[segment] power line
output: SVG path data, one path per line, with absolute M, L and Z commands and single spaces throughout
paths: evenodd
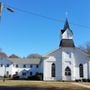
M 64 22 L 64 20 L 57 19 L 52 17 L 47 16 L 37 13 L 36 13 L 29 11 L 21 9 L 15 7 L 9 6 L 12 8 L 17 11 L 25 13 L 36 16 L 50 20 L 60 22 Z M 70 22 L 71 25 L 74 25 L 80 27 L 86 28 L 90 28 L 90 26 L 83 25 L 75 23 Z
M 40 13 L 36 13 L 29 11 L 28 11 L 21 9 L 13 7 L 12 6 L 13 9 L 24 13 L 30 14 L 36 16 L 37 16 L 50 20 L 61 22 L 65 22 L 62 20 L 61 20 L 47 16 L 39 14 Z

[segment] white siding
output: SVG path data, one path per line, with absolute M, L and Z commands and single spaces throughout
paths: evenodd
M 10 76 L 12 73 L 12 63 L 4 58 L 0 58 L 0 76 L 4 76 L 8 70 Z M 8 63 L 9 67 L 6 67 Z M 1 68 L 1 63 L 3 66 Z
M 37 69 L 36 65 L 32 65 L 32 69 L 30 66 L 31 65 L 26 65 L 25 69 L 23 66 L 23 64 L 18 65 L 18 66 L 17 68 L 15 63 L 13 66 L 13 73 L 12 71 L 13 75 L 17 72 L 18 72 L 18 74 L 21 78 L 25 78 L 23 77 L 28 78 L 26 77 L 30 76 L 30 72 L 32 72 L 32 75 L 35 75 L 38 71 L 38 67 Z M 24 77 L 22 74 L 24 71 L 26 74 Z
M 44 69 L 43 73 L 44 71 L 44 76 L 43 80 L 55 80 L 55 78 L 51 76 L 51 67 L 52 63 L 55 63 L 55 58 L 53 57 L 49 57 L 48 59 L 44 60 Z
M 84 71 L 83 69 L 84 73 L 84 77 L 82 78 L 88 79 L 89 71 L 88 73 L 89 69 L 88 64 L 89 60 L 88 55 L 79 49 L 75 49 L 75 58 L 76 66 L 75 64 L 76 67 L 75 68 L 77 69 L 75 73 L 75 77 L 76 79 L 80 79 L 79 70 L 79 65 L 82 64 L 83 64 L 83 67 Z M 77 73 L 78 73 L 78 74 L 77 75 Z
M 65 76 L 65 68 L 68 67 L 71 69 L 71 77 L 68 79 L 73 80 L 75 80 L 75 65 L 74 52 L 74 48 L 62 48 L 62 66 L 63 64 L 62 69 L 62 78 L 63 80 L 67 80 L 67 76 Z M 70 53 L 70 57 L 69 55 Z
M 90 69 L 88 68 L 90 68 L 89 64 L 90 66 L 88 55 L 81 50 L 77 48 L 74 48 L 70 47 L 72 48 L 66 47 L 62 47 L 64 48 L 60 48 L 56 50 L 56 51 L 49 54 L 49 58 L 45 60 L 44 61 L 44 80 L 71 80 L 81 79 L 79 73 L 79 64 L 83 64 L 83 68 L 84 76 L 83 78 L 88 79 L 90 76 Z M 51 75 L 51 65 L 53 62 L 53 60 L 55 60 L 56 66 L 56 75 L 55 79 L 52 78 Z M 67 77 L 65 74 L 65 68 L 68 67 L 71 69 L 71 76 Z M 54 57 L 52 59 L 52 61 L 50 57 Z
M 62 39 L 73 39 L 73 37 L 72 32 L 68 29 L 66 30 L 65 31 L 61 36 Z

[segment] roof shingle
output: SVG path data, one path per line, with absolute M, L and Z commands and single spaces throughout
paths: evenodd
M 63 47 L 75 47 L 74 43 L 72 39 L 62 39 L 60 43 L 59 48 L 60 46 Z
M 39 64 L 40 63 L 41 59 L 33 59 L 21 58 L 8 58 L 8 60 L 15 64 Z

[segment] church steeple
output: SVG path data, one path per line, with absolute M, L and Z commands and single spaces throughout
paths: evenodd
M 61 40 L 59 46 L 60 47 L 74 47 L 73 37 L 73 33 L 71 29 L 70 28 L 67 17 L 65 21 L 64 27 L 61 31 Z
M 71 29 L 70 28 L 67 17 L 65 21 L 64 27 L 61 31 L 61 39 L 73 39 L 73 33 Z
M 68 29 L 66 28 L 70 29 L 68 21 L 67 17 L 64 25 L 64 30 Z

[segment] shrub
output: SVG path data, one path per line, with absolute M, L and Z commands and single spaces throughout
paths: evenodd
M 43 80 L 43 73 L 37 73 L 36 76 L 37 76 L 39 80 Z
M 87 79 L 88 82 L 90 82 L 90 79 Z
M 37 73 L 37 74 L 33 76 L 29 76 L 28 79 L 31 80 L 43 80 L 43 74 L 41 73 Z
M 74 81 L 78 82 L 81 82 L 81 79 L 77 79 Z
M 88 82 L 88 79 L 84 79 L 83 77 L 82 81 L 84 82 Z
M 14 80 L 18 80 L 19 78 L 19 76 L 15 74 L 14 73 L 13 78 Z

